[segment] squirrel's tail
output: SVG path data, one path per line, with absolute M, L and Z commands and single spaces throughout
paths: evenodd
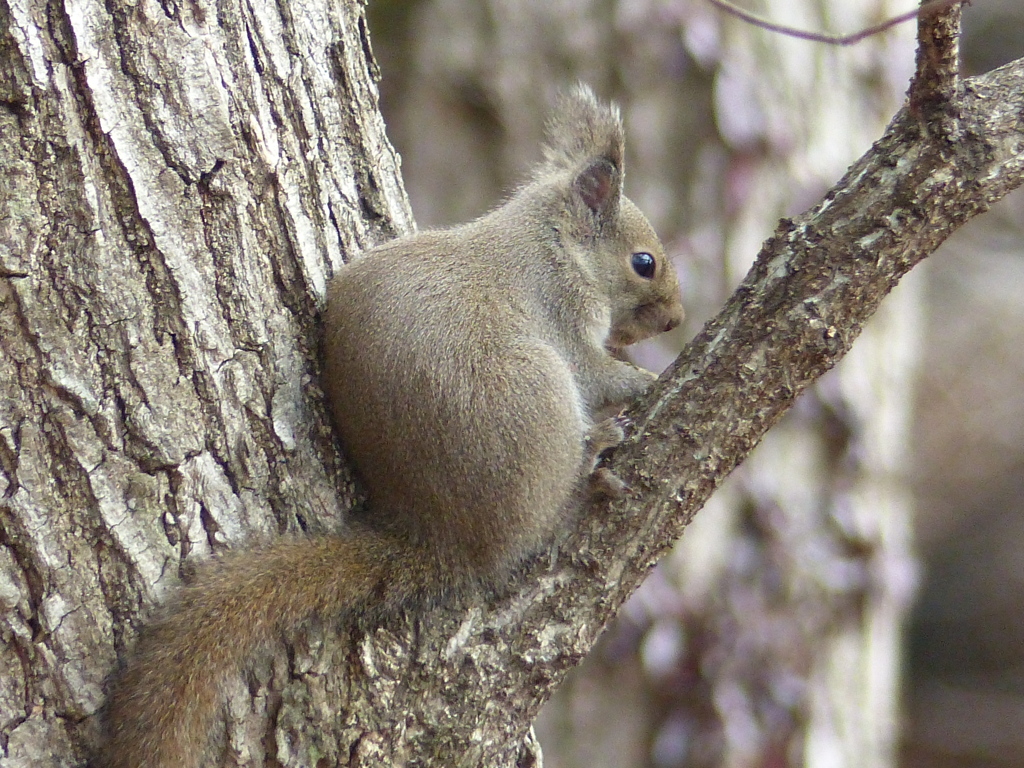
M 282 628 L 298 626 L 313 616 L 342 617 L 365 606 L 372 595 L 374 606 L 395 610 L 414 597 L 430 579 L 423 571 L 431 567 L 427 559 L 415 557 L 407 548 L 368 529 L 357 528 L 342 535 L 278 539 L 262 549 L 231 554 L 212 564 L 193 585 L 183 588 L 160 617 L 142 633 L 133 657 L 112 687 L 106 710 L 105 739 L 93 768 L 196 768 L 202 761 L 222 701 L 224 680 L 237 673 L 259 648 L 278 636 Z M 385 573 L 403 575 L 386 581 Z

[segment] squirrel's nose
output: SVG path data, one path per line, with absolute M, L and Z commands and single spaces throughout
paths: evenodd
M 669 331 L 679 326 L 684 318 L 684 312 L 681 306 L 677 306 L 669 310 L 669 314 L 662 332 Z

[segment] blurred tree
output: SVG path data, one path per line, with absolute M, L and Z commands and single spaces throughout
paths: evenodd
M 1019 189 L 987 215 L 972 222 L 947 242 L 926 269 L 926 306 L 918 400 L 912 433 L 920 552 L 926 569 L 912 619 L 908 652 L 908 722 L 903 764 L 908 768 L 995 768 L 1024 765 L 1024 563 L 1021 553 L 1024 542 L 1024 377 L 1024 304 L 1024 196 Z M 964 14 L 964 69 L 976 75 L 1024 56 L 1024 5 L 1017 0 L 990 0 L 972 5 Z
M 910 549 L 907 426 L 917 349 L 919 288 L 913 279 L 890 298 L 847 360 L 810 393 L 730 480 L 639 594 L 595 654 L 546 709 L 538 727 L 548 767 L 728 765 L 891 766 L 895 747 L 902 628 L 916 571 Z M 721 15 L 701 0 L 589 2 L 534 0 L 423 0 L 408 10 L 407 27 L 379 25 L 384 35 L 415 29 L 382 63 L 389 130 L 401 152 L 413 206 L 421 223 L 456 221 L 480 213 L 531 159 L 544 106 L 560 85 L 581 78 L 619 100 L 627 123 L 629 193 L 649 215 L 679 259 L 693 332 L 736 284 L 780 216 L 802 209 L 823 192 L 874 139 L 899 105 L 913 66 L 913 24 L 845 49 L 779 36 Z M 772 18 L 797 27 L 849 33 L 906 8 L 895 2 L 804 1 L 769 5 Z M 658 368 L 668 362 L 665 352 L 645 350 L 641 360 Z

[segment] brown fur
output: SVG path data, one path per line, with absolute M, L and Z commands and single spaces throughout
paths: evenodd
M 325 323 L 325 385 L 345 449 L 369 490 L 371 512 L 365 525 L 332 537 L 280 540 L 261 550 L 227 556 L 178 597 L 140 639 L 136 654 L 113 687 L 107 714 L 108 736 L 97 765 L 106 768 L 194 768 L 200 764 L 221 702 L 223 681 L 281 632 L 315 616 L 380 615 L 463 592 L 474 585 L 499 585 L 515 566 L 547 545 L 575 510 L 598 453 L 622 433 L 603 418 L 649 387 L 651 375 L 613 357 L 609 351 L 676 326 L 682 317 L 675 274 L 647 220 L 621 192 L 623 143 L 619 114 L 581 86 L 563 98 L 550 123 L 545 157 L 528 184 L 492 213 L 455 229 L 422 233 L 381 246 L 340 270 L 329 286 Z M 636 275 L 630 260 L 637 251 L 652 254 L 657 265 L 650 279 Z M 604 474 L 600 486 L 615 489 L 615 478 Z

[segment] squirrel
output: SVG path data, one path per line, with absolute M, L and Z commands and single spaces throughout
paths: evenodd
M 104 717 L 105 739 L 93 768 L 195 768 L 202 763 L 222 700 L 222 685 L 265 645 L 313 617 L 379 619 L 503 585 L 522 562 L 550 546 L 589 493 L 623 491 L 623 483 L 597 464 L 598 454 L 622 440 L 622 428 L 611 415 L 649 388 L 655 376 L 619 359 L 620 348 L 677 326 L 683 317 L 676 274 L 647 218 L 622 194 L 624 141 L 620 113 L 582 84 L 561 96 L 548 125 L 543 157 L 530 178 L 503 204 L 470 224 L 403 237 L 373 249 L 339 269 L 328 285 L 324 324 L 324 386 L 345 453 L 353 462 L 368 492 L 369 510 L 338 535 L 278 539 L 257 550 L 218 557 L 142 632 L 133 656 L 112 685 Z

